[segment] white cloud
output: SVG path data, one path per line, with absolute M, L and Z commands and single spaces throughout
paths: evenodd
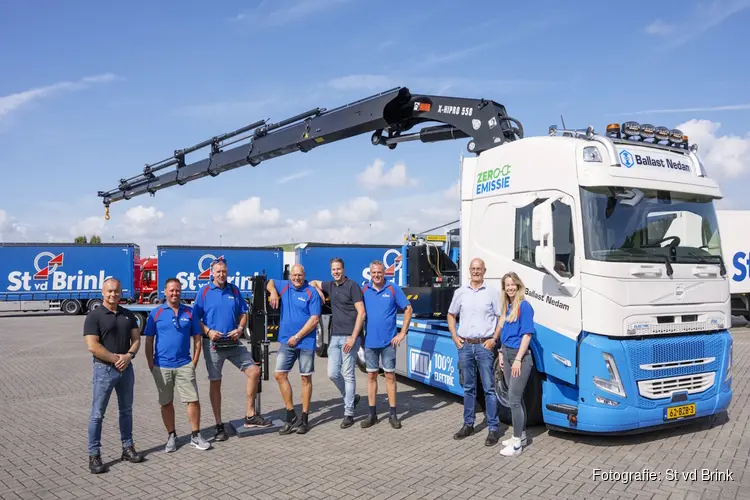
M 649 24 L 645 29 L 645 33 L 652 35 L 668 35 L 674 32 L 675 26 L 671 24 L 666 23 L 659 19 Z
M 359 197 L 348 201 L 338 209 L 338 216 L 343 221 L 352 223 L 367 222 L 371 221 L 378 214 L 378 203 L 370 197 Z
M 416 179 L 409 177 L 404 162 L 397 162 L 390 171 L 384 172 L 384 162 L 377 158 L 371 165 L 367 166 L 363 172 L 359 174 L 358 180 L 365 189 L 374 190 L 390 187 L 403 187 L 414 186 L 418 183 Z
M 750 0 L 714 0 L 710 1 L 696 2 L 693 8 L 683 21 L 669 24 L 657 19 L 645 28 L 646 33 L 664 38 L 664 42 L 655 47 L 659 50 L 670 50 L 684 44 L 709 30 L 718 26 L 734 15 L 750 7 Z
M 443 192 L 445 199 L 452 201 L 456 201 L 460 200 L 460 186 L 458 180 Z
M 103 74 L 85 77 L 77 81 L 64 81 L 41 87 L 34 88 L 13 94 L 0 97 L 0 119 L 19 109 L 32 103 L 64 91 L 73 91 L 86 89 L 95 84 L 100 84 L 107 83 L 121 79 L 117 75 L 110 73 Z
M 299 20 L 304 19 L 308 19 L 312 16 L 319 13 L 331 10 L 342 5 L 349 3 L 352 0 L 276 0 L 270 1 L 266 0 L 262 0 L 256 8 L 250 12 L 242 12 L 231 18 L 235 21 L 239 22 L 247 20 L 257 23 L 259 27 L 263 25 L 272 26 L 279 26 Z M 270 7 L 275 7 L 270 11 L 266 10 Z
M 303 171 L 288 175 L 279 179 L 277 182 L 279 184 L 283 184 L 306 177 L 313 172 L 309 170 Z
M 225 214 L 225 220 L 232 228 L 264 227 L 273 226 L 278 224 L 281 218 L 280 212 L 277 208 L 265 209 L 261 209 L 261 199 L 258 197 L 251 197 L 232 206 Z
M 155 219 L 160 219 L 164 217 L 163 212 L 158 210 L 152 206 L 146 207 L 139 205 L 126 210 L 125 217 L 131 222 L 137 224 L 145 224 L 151 222 Z
M 709 175 L 716 175 L 727 178 L 733 178 L 750 172 L 750 132 L 743 137 L 731 135 L 719 136 L 717 133 L 722 123 L 705 120 L 694 119 L 680 124 L 676 127 L 681 130 L 689 137 L 689 141 L 698 145 L 698 152 L 708 171 Z
M 662 114 L 677 113 L 700 112 L 731 111 L 739 111 L 750 110 L 750 103 L 744 104 L 721 105 L 702 107 L 681 108 L 663 109 L 657 109 L 623 113 L 620 114 L 624 115 Z

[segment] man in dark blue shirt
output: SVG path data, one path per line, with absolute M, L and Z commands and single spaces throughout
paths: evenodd
M 406 337 L 412 314 L 412 308 L 400 286 L 385 282 L 383 262 L 376 260 L 371 263 L 370 268 L 371 282 L 362 289 L 366 312 L 365 354 L 368 377 L 368 397 L 370 414 L 361 422 L 361 427 L 367 428 L 377 423 L 376 400 L 378 388 L 378 373 L 381 362 L 386 380 L 386 388 L 390 405 L 389 420 L 393 428 L 401 428 L 401 423 L 396 414 L 396 397 L 397 389 L 395 369 L 396 361 L 396 349 Z M 397 334 L 396 319 L 399 309 L 404 311 L 403 323 L 400 333 Z
M 328 376 L 338 389 L 344 399 L 344 418 L 341 424 L 341 428 L 347 428 L 353 425 L 354 408 L 358 405 L 360 397 L 356 392 L 355 359 L 360 346 L 360 340 L 359 336 L 365 319 L 365 309 L 362 297 L 362 291 L 359 285 L 345 275 L 343 259 L 336 257 L 330 260 L 330 268 L 333 281 L 311 281 L 310 284 L 317 288 L 323 300 L 323 292 L 329 295 L 332 313 L 331 334 L 328 349 Z
M 200 322 L 193 314 L 190 307 L 181 304 L 181 283 L 175 278 L 169 278 L 165 285 L 166 304 L 153 309 L 147 320 L 144 330 L 146 341 L 146 359 L 158 390 L 158 396 L 163 421 L 168 432 L 168 436 L 165 451 L 169 453 L 176 450 L 175 414 L 173 400 L 175 386 L 179 392 L 181 401 L 186 405 L 192 431 L 190 445 L 200 450 L 207 450 L 212 446 L 200 435 L 200 405 L 195 373 L 195 366 L 200 358 L 202 330 Z M 191 358 L 191 342 L 193 347 L 193 353 Z
M 193 306 L 193 314 L 201 321 L 204 338 L 202 347 L 210 384 L 210 398 L 216 424 L 215 441 L 223 441 L 227 439 L 221 415 L 221 384 L 224 361 L 228 360 L 247 376 L 246 391 L 246 406 L 245 427 L 267 427 L 273 424 L 256 413 L 254 408 L 260 371 L 248 348 L 239 340 L 246 325 L 248 306 L 237 286 L 227 282 L 227 264 L 225 259 L 221 258 L 211 263 L 212 282 L 200 288 Z
M 314 371 L 315 349 L 315 333 L 321 312 L 321 301 L 317 290 L 306 281 L 304 267 L 296 263 L 290 270 L 290 280 L 283 280 L 276 283 L 270 279 L 267 284 L 270 305 L 275 308 L 281 304 L 278 342 L 281 344 L 278 351 L 275 376 L 287 409 L 286 422 L 279 432 L 283 435 L 294 433 L 303 434 L 309 431 L 308 415 L 312 392 L 312 376 Z M 292 388 L 288 380 L 288 375 L 298 358 L 302 385 L 302 419 L 298 421 L 294 408 Z

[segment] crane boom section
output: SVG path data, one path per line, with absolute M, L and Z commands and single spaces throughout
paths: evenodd
M 317 108 L 277 123 L 261 120 L 229 133 L 214 137 L 188 148 L 175 151 L 172 157 L 144 167 L 143 173 L 128 179 L 121 179 L 118 188 L 98 193 L 107 208 L 113 202 L 179 185 L 208 176 L 216 176 L 223 172 L 247 165 L 256 166 L 263 161 L 297 151 L 308 152 L 316 147 L 374 131 L 371 139 L 372 145 L 383 145 L 393 149 L 401 142 L 411 141 L 434 142 L 471 137 L 466 149 L 476 154 L 509 141 L 523 137 L 523 129 L 519 121 L 507 115 L 505 107 L 491 100 L 411 94 L 406 87 L 398 87 L 331 110 Z M 209 146 L 211 150 L 208 157 L 189 164 L 185 162 L 185 155 Z M 443 125 L 422 128 L 419 132 L 404 134 L 416 125 L 433 121 Z M 229 143 L 224 142 L 252 130 L 252 134 Z M 243 140 L 250 142 L 225 150 L 226 146 Z M 169 167 L 175 168 L 160 174 Z

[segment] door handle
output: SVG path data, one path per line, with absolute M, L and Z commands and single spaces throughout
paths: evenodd
M 629 271 L 632 276 L 653 276 L 658 277 L 662 276 L 663 272 L 660 267 L 652 266 L 641 266 L 632 268 Z

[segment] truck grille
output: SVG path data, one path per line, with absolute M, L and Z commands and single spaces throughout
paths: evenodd
M 672 377 L 653 380 L 638 381 L 639 394 L 644 398 L 651 399 L 661 399 L 671 397 L 674 392 L 685 392 L 692 394 L 703 392 L 713 386 L 715 379 L 715 372 L 679 377 Z
M 692 375 L 700 373 L 717 372 L 720 368 L 720 360 L 725 350 L 724 339 L 717 335 L 692 335 L 690 336 L 667 337 L 625 340 L 621 342 L 625 349 L 635 381 L 654 380 Z

